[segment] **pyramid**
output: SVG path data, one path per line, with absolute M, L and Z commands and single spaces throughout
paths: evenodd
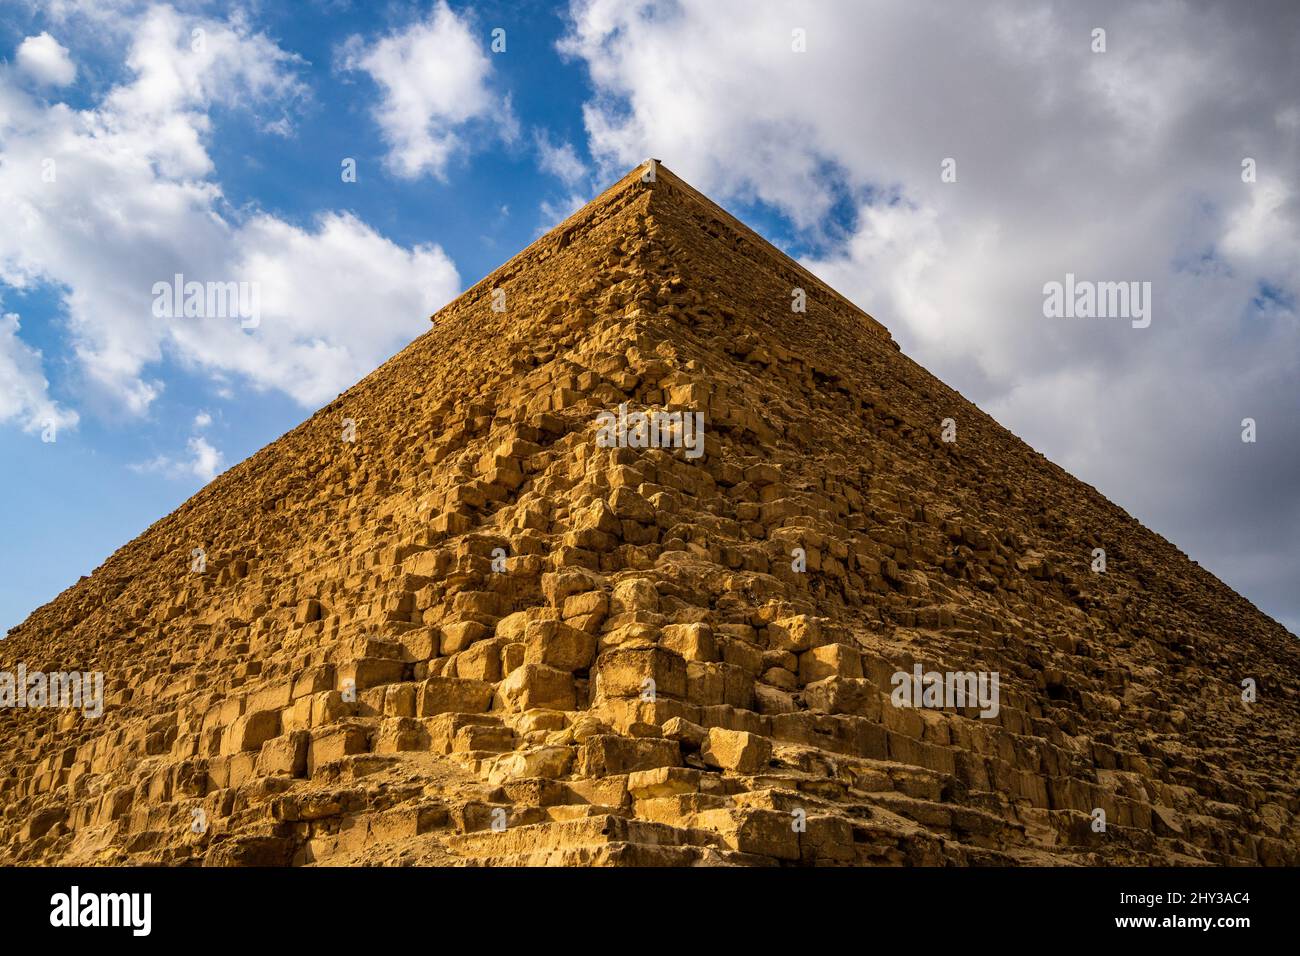
M 25 864 L 450 865 L 1300 864 L 1300 647 L 1293 636 L 1156 534 L 1034 451 L 901 353 L 886 329 L 658 163 L 637 169 L 436 314 L 428 332 L 297 428 L 217 478 L 0 641 L 0 671 L 103 673 L 103 712 L 36 706 L 0 708 L 0 862 Z

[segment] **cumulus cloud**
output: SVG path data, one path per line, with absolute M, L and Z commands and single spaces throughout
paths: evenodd
M 555 143 L 545 130 L 538 130 L 535 135 L 535 140 L 539 167 L 542 172 L 555 176 L 560 179 L 567 185 L 571 186 L 584 178 L 588 172 L 586 165 L 578 156 L 572 144 L 566 141 Z
M 205 484 L 213 479 L 223 468 L 224 458 L 223 453 L 200 435 L 194 435 L 187 442 L 187 456 L 176 457 L 161 454 L 148 461 L 127 466 L 139 474 L 157 473 L 174 480 L 197 478 L 200 482 Z
M 70 58 L 68 49 L 59 44 L 49 33 L 43 32 L 38 35 L 25 38 L 19 46 L 16 55 L 16 63 L 22 71 L 41 83 L 56 86 L 64 86 L 72 83 L 76 75 L 76 66 Z
M 239 229 L 224 276 L 256 284 L 260 292 L 260 322 L 250 334 L 240 322 L 218 319 L 172 320 L 169 334 L 183 358 L 214 372 L 233 371 L 265 389 L 278 388 L 308 407 L 322 404 L 370 371 L 426 327 L 429 315 L 459 289 L 459 278 L 453 263 L 437 245 L 420 245 L 408 250 L 390 241 L 350 214 L 331 213 L 321 216 L 310 229 L 302 229 L 265 214 L 252 219 Z
M 217 104 L 254 110 L 264 118 L 285 114 L 305 91 L 294 73 L 299 61 L 242 22 L 183 17 L 167 5 L 141 12 L 128 33 L 127 78 L 88 110 L 38 101 L 0 74 L 0 239 L 0 281 L 21 289 L 44 284 L 61 290 L 72 351 L 88 388 L 106 395 L 129 413 L 142 415 L 163 390 L 157 367 L 167 357 L 222 379 L 237 374 L 258 389 L 280 389 L 308 407 L 329 399 L 423 330 L 427 315 L 455 294 L 460 282 L 453 264 L 437 246 L 400 247 L 351 214 L 325 213 L 308 225 L 291 224 L 266 213 L 233 214 L 224 201 L 206 145 L 212 134 L 210 112 Z M 244 329 L 239 317 L 156 317 L 153 288 L 177 275 L 201 283 L 242 283 L 260 293 L 260 324 Z
M 540 204 L 541 223 L 537 234 L 542 234 L 562 222 L 585 205 L 592 198 L 584 193 L 573 192 L 557 200 L 545 199 Z
M 301 58 L 282 49 L 266 35 L 255 31 L 238 12 L 226 21 L 184 15 L 167 5 L 152 6 L 131 23 L 132 42 L 125 64 L 134 79 L 115 88 L 105 100 L 104 111 L 125 129 L 156 134 L 161 131 L 180 137 L 181 141 L 164 145 L 184 147 L 180 157 L 162 154 L 167 160 L 190 159 L 195 165 L 174 165 L 172 172 L 200 174 L 210 171 L 212 165 L 195 141 L 210 128 L 205 112 L 215 105 L 254 105 L 264 126 L 283 131 L 288 109 L 307 94 L 294 69 L 302 64 Z
M 706 3 L 574 1 L 562 50 L 586 63 L 596 93 L 583 111 L 591 152 L 607 179 L 651 155 L 721 200 L 770 203 L 802 231 L 809 267 L 883 321 L 910 354 L 1044 452 L 1169 537 L 1294 628 L 1300 617 L 1293 579 L 1299 537 L 1300 420 L 1293 413 L 1300 362 L 1300 183 L 1296 182 L 1300 71 L 1294 48 L 1300 13 L 1292 4 L 1270 3 L 1243 18 L 1231 3 L 982 4 L 728 0 Z M 1042 286 L 1069 273 L 1094 281 L 1151 281 L 1155 308 L 1151 328 L 1134 330 L 1126 320 L 1045 319 Z M 1240 442 L 1240 420 L 1267 421 L 1271 436 L 1253 445 Z M 1092 52 L 1092 30 L 1107 30 L 1106 53 Z M 1242 181 L 1247 157 L 1257 164 L 1256 182 Z M 806 52 L 795 51 L 794 30 L 805 30 Z M 956 181 L 941 176 L 948 158 Z
M 195 436 L 188 441 L 187 446 L 192 456 L 188 464 L 190 471 L 202 481 L 206 482 L 211 480 L 221 469 L 223 458 L 222 454 L 201 436 Z
M 493 93 L 490 82 L 492 69 L 481 38 L 474 33 L 467 18 L 455 14 L 443 0 L 438 0 L 427 17 L 371 42 L 353 35 L 343 47 L 341 64 L 344 70 L 366 72 L 378 86 L 380 95 L 373 113 L 388 148 L 387 162 L 397 175 L 411 180 L 427 173 L 442 179 L 453 156 L 466 148 L 465 129 L 475 123 L 495 129 L 508 140 L 518 133 L 509 98 Z
M 18 315 L 13 313 L 0 314 L 0 424 L 14 422 L 26 432 L 33 433 L 52 427 L 56 430 L 73 427 L 78 423 L 78 416 L 74 411 L 64 409 L 49 396 L 49 384 L 43 372 L 41 352 L 25 344 L 18 336 L 20 324 Z

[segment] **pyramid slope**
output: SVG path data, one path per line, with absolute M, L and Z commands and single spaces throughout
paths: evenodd
M 898 351 L 886 329 L 660 165 L 652 185 L 635 171 L 436 314 L 430 331 L 309 420 L 212 483 L 0 641 L 0 670 L 103 670 L 109 693 L 103 718 L 50 709 L 0 709 L 0 862 L 693 864 L 702 863 L 1300 863 L 1297 787 L 1300 651 L 1291 635 L 1159 537 L 1039 455 Z M 596 415 L 624 404 L 702 412 L 705 451 L 598 447 Z M 1000 711 L 896 708 L 890 678 L 919 664 L 926 670 L 997 672 Z M 793 288 L 805 290 L 807 313 L 790 312 Z M 1107 551 L 1106 574 L 1089 570 L 1096 547 Z M 1242 679 L 1258 682 L 1256 702 L 1241 702 Z M 954 419 L 957 441 L 941 440 L 943 419 Z M 190 571 L 193 548 L 206 552 L 202 573 Z

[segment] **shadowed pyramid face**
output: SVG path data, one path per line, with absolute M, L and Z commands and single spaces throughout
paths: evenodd
M 1295 819 L 1298 652 L 1285 631 L 1165 542 L 1029 448 L 900 353 L 885 329 L 658 164 L 637 170 L 438 313 L 430 331 L 301 426 L 224 475 L 33 616 L 0 645 L 0 671 L 103 674 L 102 716 L 55 705 L 0 707 L 0 859 L 48 862 L 683 864 L 772 860 L 821 864 L 1084 862 L 1300 863 Z

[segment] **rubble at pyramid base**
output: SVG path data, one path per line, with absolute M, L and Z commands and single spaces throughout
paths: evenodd
M 1293 636 L 1131 517 L 1042 457 L 900 353 L 885 329 L 659 165 L 651 183 L 637 170 L 441 311 L 430 331 L 298 428 L 218 478 L 0 641 L 0 670 L 102 672 L 103 716 L 68 710 L 0 709 L 0 861 L 25 864 L 390 865 L 650 865 L 1299 864 L 1300 651 Z M 702 415 L 700 450 L 598 442 L 599 418 L 622 409 Z M 797 288 L 807 312 L 789 310 Z

